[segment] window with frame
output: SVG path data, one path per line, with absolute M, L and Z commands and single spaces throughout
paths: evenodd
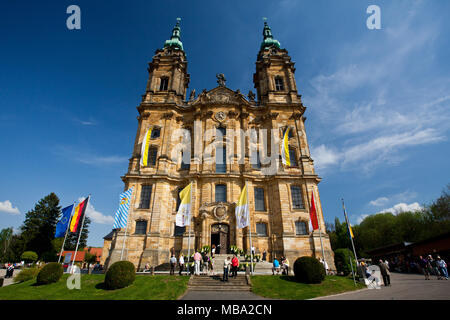
M 215 187 L 215 201 L 218 202 L 227 202 L 227 188 L 225 184 L 217 184 Z
M 140 199 L 139 209 L 149 209 L 150 207 L 151 194 L 152 190 L 152 185 L 143 185 L 141 190 L 141 194 Z
M 179 207 L 181 203 L 181 199 L 179 194 L 183 189 L 185 187 L 179 187 L 176 192 L 177 192 L 177 196 L 176 211 L 178 212 Z
M 150 146 L 148 150 L 148 160 L 147 164 L 150 166 L 151 165 L 156 165 L 157 156 L 158 150 L 158 148 L 154 146 Z
M 306 222 L 302 221 L 296 221 L 295 223 L 296 231 L 296 235 L 307 235 L 308 233 L 307 229 Z
M 226 173 L 226 147 L 224 146 L 222 147 L 217 147 L 216 150 L 216 173 Z
M 275 87 L 276 91 L 280 91 L 284 90 L 284 85 L 283 78 L 278 76 L 276 77 L 275 78 Z
M 289 151 L 290 165 L 292 167 L 297 167 L 298 165 L 296 154 L 296 152 L 295 148 L 291 147 L 289 147 Z
M 261 169 L 261 164 L 260 155 L 259 151 L 257 151 L 253 154 L 256 154 L 255 159 L 252 159 L 252 168 L 255 169 Z
M 168 86 L 169 78 L 167 77 L 161 77 L 160 85 L 160 89 L 158 90 L 162 91 L 166 91 L 168 90 Z
M 186 159 L 187 162 L 185 162 L 184 156 L 185 158 L 184 152 L 181 152 L 181 170 L 189 170 L 190 168 L 190 155 L 188 154 L 185 156 L 189 159 Z
M 176 223 L 174 223 L 175 227 L 174 228 L 174 236 L 183 236 L 184 233 L 186 229 L 186 227 L 181 227 L 176 225 Z
M 291 192 L 292 206 L 294 209 L 304 209 L 303 199 L 302 196 L 301 187 L 299 186 L 293 185 L 289 188 L 291 188 Z
M 265 205 L 264 194 L 264 190 L 265 189 L 256 187 L 254 188 L 255 206 L 255 210 L 258 211 L 266 211 Z
M 259 236 L 267 236 L 267 224 L 265 223 L 256 223 L 256 231 Z
M 147 221 L 145 220 L 137 220 L 136 223 L 135 234 L 146 234 L 147 226 Z
M 151 139 L 156 139 L 160 137 L 160 134 L 161 128 L 157 127 L 153 127 L 155 128 L 152 128 L 151 135 Z
M 226 135 L 226 128 L 222 127 L 218 127 L 216 130 L 216 138 L 220 140 L 221 138 L 223 139 Z

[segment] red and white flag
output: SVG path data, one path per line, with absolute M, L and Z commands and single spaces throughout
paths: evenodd
M 314 199 L 314 192 L 312 192 L 311 201 L 310 216 L 309 225 L 309 229 L 311 233 L 314 229 L 315 230 L 319 229 L 318 219 L 317 216 L 315 204 Z

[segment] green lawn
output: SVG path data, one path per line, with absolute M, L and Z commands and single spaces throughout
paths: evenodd
M 115 290 L 105 290 L 103 287 L 104 275 L 81 275 L 81 290 L 77 289 L 69 290 L 66 285 L 66 281 L 69 275 L 65 274 L 59 282 L 48 285 L 36 286 L 34 280 L 29 281 L 0 288 L 0 300 L 175 300 L 186 291 L 189 278 L 188 276 L 169 276 L 161 275 L 149 276 L 137 275 L 134 283 L 130 286 L 126 288 Z
M 260 296 L 278 299 L 300 300 L 335 294 L 365 288 L 365 285 L 357 282 L 355 286 L 352 278 L 336 276 L 327 276 L 321 284 L 307 284 L 295 282 L 294 277 L 290 276 L 270 275 L 266 276 L 260 275 L 262 276 L 251 276 L 252 286 L 252 292 Z

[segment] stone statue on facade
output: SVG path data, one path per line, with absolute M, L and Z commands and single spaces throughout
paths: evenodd
M 195 99 L 195 95 L 196 93 L 195 89 L 193 89 L 190 94 L 189 101 L 191 101 Z
M 248 97 L 250 101 L 255 101 L 255 94 L 250 90 L 248 94 Z
M 216 74 L 216 78 L 218 79 L 217 82 L 219 85 L 220 86 L 225 86 L 226 79 L 223 73 L 219 73 L 221 74 Z

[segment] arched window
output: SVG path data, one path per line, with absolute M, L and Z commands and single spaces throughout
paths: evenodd
M 181 155 L 181 160 L 182 158 L 181 165 L 181 170 L 190 170 L 190 153 L 188 149 L 188 152 L 185 154 L 182 150 Z M 188 159 L 183 159 L 186 157 Z
M 303 199 L 302 197 L 301 188 L 300 186 L 292 185 L 291 186 L 291 191 L 292 207 L 295 209 L 304 209 Z
M 255 210 L 258 211 L 266 211 L 265 204 L 264 193 L 264 189 L 262 188 L 255 187 L 254 190 L 255 206 Z
M 159 90 L 161 91 L 165 91 L 168 90 L 168 86 L 169 78 L 167 77 L 161 77 L 160 86 Z
M 156 165 L 157 155 L 158 152 L 158 148 L 154 146 L 150 146 L 148 150 L 148 163 L 146 163 L 150 166 L 151 165 Z
M 307 229 L 306 222 L 302 221 L 296 221 L 295 223 L 296 231 L 296 235 L 307 235 Z
M 216 130 L 216 136 L 219 140 L 222 136 L 222 140 L 226 135 L 226 128 L 222 127 L 218 127 Z
M 143 185 L 141 189 L 141 191 L 139 209 L 149 209 L 150 207 L 150 202 L 152 189 L 152 185 Z
M 215 201 L 218 202 L 227 202 L 227 188 L 225 184 L 217 184 L 215 187 Z
M 174 236 L 183 236 L 183 235 L 185 231 L 186 227 L 182 227 L 176 226 L 176 223 L 174 223 Z
M 296 152 L 295 148 L 291 147 L 289 147 L 289 151 L 290 165 L 292 167 L 297 167 L 298 165 L 296 154 Z
M 226 173 L 226 147 L 224 146 L 220 147 L 217 147 L 216 150 L 216 173 Z
M 151 139 L 156 139 L 160 137 L 160 133 L 161 129 L 160 127 L 153 127 L 151 133 Z
M 256 155 L 254 156 L 253 155 L 251 156 L 255 158 L 253 159 L 254 158 L 250 159 L 252 160 L 252 168 L 255 169 L 260 169 L 261 167 L 261 163 L 259 150 L 258 152 L 257 150 L 254 154 Z
M 183 189 L 185 187 L 178 187 L 176 193 L 177 191 L 177 197 L 176 210 L 177 212 L 181 203 L 180 195 L 179 194 Z
M 256 223 L 256 231 L 259 236 L 267 236 L 267 224 L 265 223 Z
M 136 223 L 135 234 L 146 234 L 147 226 L 147 221 L 145 220 L 137 220 Z
M 276 78 L 275 76 L 275 87 L 276 91 L 280 91 L 284 90 L 284 85 L 283 78 L 281 76 L 277 76 Z

